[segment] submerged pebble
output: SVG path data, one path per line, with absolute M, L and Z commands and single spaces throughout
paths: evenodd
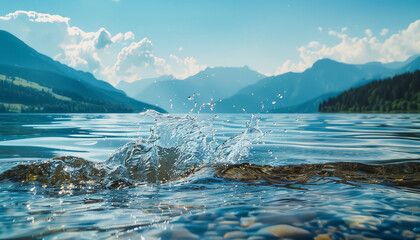
M 234 231 L 232 232 L 227 232 L 224 236 L 225 239 L 238 239 L 245 238 L 247 237 L 247 233 L 239 231 Z
M 321 235 L 317 235 L 314 239 L 315 240 L 332 240 L 330 236 L 331 235 L 325 234 L 319 234 Z
M 302 239 L 309 239 L 311 238 L 311 234 L 307 230 L 300 228 L 288 225 L 282 224 L 278 225 L 276 225 L 260 229 L 257 233 L 264 235 L 272 236 L 281 238 Z
M 256 222 L 257 219 L 253 217 L 243 217 L 240 219 L 241 227 L 248 227 L 252 225 Z

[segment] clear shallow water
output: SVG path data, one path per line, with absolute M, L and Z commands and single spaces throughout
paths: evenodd
M 204 169 L 184 178 L 162 184 L 144 183 L 121 189 L 79 187 L 70 185 L 46 186 L 30 181 L 23 184 L 5 180 L 0 182 L 0 238 L 94 238 L 196 238 L 221 239 L 230 237 L 264 239 L 275 238 L 275 232 L 270 226 L 281 230 L 281 225 L 295 231 L 295 235 L 282 237 L 311 239 L 324 234 L 337 239 L 353 236 L 411 239 L 420 234 L 420 198 L 418 181 L 410 185 L 377 184 L 373 181 L 356 182 L 342 181 L 335 176 L 324 178 L 315 177 L 314 181 L 286 184 L 268 180 L 244 181 L 216 176 L 213 171 Z M 395 168 L 404 168 L 406 162 L 420 162 L 420 115 L 344 114 L 280 114 L 276 115 L 260 115 L 259 128 L 267 134 L 258 142 L 251 145 L 250 154 L 239 161 L 258 165 L 283 166 L 337 162 L 350 162 L 372 164 L 399 164 Z M 102 162 L 119 147 L 140 137 L 147 138 L 154 123 L 153 119 L 137 114 L 105 114 L 29 115 L 0 115 L 0 173 L 8 170 L 19 164 L 26 164 L 55 157 L 69 155 L 80 157 L 93 162 Z M 205 114 L 197 116 L 198 121 L 212 124 L 215 141 L 220 144 L 244 131 L 251 116 L 246 114 L 220 115 L 216 118 Z M 411 174 L 418 177 L 418 169 Z

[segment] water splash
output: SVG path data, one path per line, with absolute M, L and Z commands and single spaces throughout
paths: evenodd
M 251 120 L 246 123 L 246 127 L 245 131 L 238 135 L 229 139 L 217 147 L 215 153 L 216 158 L 219 163 L 237 163 L 241 160 L 249 155 L 251 146 L 254 142 L 258 142 L 265 134 L 261 130 L 258 125 L 259 121 L 253 114 Z
M 246 124 L 246 129 L 240 134 L 227 140 L 223 144 L 218 144 L 215 139 L 215 132 L 212 126 L 211 120 L 198 121 L 196 117 L 188 115 L 181 117 L 172 116 L 150 110 L 140 115 L 153 118 L 155 122 L 154 126 L 150 129 L 150 136 L 146 139 L 140 138 L 134 141 L 130 142 L 119 148 L 103 162 L 95 163 L 76 157 L 65 157 L 55 158 L 49 161 L 27 165 L 19 165 L 16 170 L 18 181 L 31 181 L 35 180 L 50 185 L 57 185 L 70 182 L 76 184 L 89 182 L 103 186 L 118 185 L 130 185 L 142 182 L 164 182 L 177 179 L 189 175 L 197 168 L 205 164 L 209 165 L 225 163 L 237 163 L 249 154 L 250 148 L 253 142 L 257 141 L 264 135 L 258 126 L 259 120 L 252 116 L 251 120 Z

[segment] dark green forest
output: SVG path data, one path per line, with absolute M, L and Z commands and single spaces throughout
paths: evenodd
M 412 73 L 407 73 L 383 80 L 376 80 L 357 88 L 352 88 L 342 93 L 336 97 L 323 102 L 319 106 L 319 112 L 329 113 L 334 112 L 363 113 L 361 112 L 382 113 L 420 113 L 420 71 L 416 71 Z
M 0 113 L 16 112 L 29 113 L 39 112 L 50 113 L 92 113 L 99 112 L 97 113 L 118 112 L 133 112 L 133 109 L 127 107 L 121 104 L 117 104 L 107 103 L 79 96 L 68 96 L 73 100 L 63 100 L 56 97 L 50 92 L 44 90 L 40 90 L 15 84 L 11 82 L 0 80 L 0 87 L 1 91 L 0 98 Z

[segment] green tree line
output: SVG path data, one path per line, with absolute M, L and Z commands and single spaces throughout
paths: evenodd
M 319 112 L 342 112 L 359 113 L 363 112 L 384 113 L 420 113 L 420 71 L 416 71 L 412 73 L 407 73 L 383 80 L 376 80 L 357 88 L 352 88 L 342 93 L 336 97 L 323 102 L 319 106 Z

